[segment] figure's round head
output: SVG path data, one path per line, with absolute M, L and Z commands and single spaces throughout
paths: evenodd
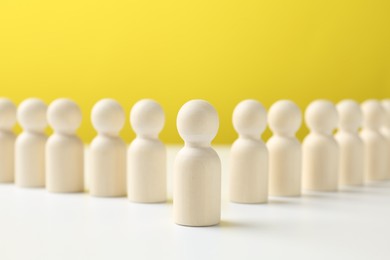
M 184 104 L 181 108 L 177 116 L 177 125 L 178 131 L 180 135 L 185 142 L 194 143 L 209 143 L 213 140 L 216 135 L 218 131 L 219 125 L 219 121 L 218 114 L 214 107 L 211 104 L 204 100 L 191 100 Z
M 244 100 L 239 103 L 235 108 L 233 112 L 233 118 L 232 116 L 233 125 L 237 133 L 242 136 L 246 136 L 254 138 L 260 138 L 260 136 L 264 131 L 266 127 L 267 123 L 267 114 L 266 110 L 261 103 L 256 100 L 248 99 L 249 100 Z
M 130 122 L 133 129 L 137 135 L 144 136 L 151 136 L 156 137 L 162 130 L 164 126 L 165 122 L 165 117 L 163 109 L 160 104 L 153 100 L 149 99 L 144 99 L 139 101 L 132 107 L 130 115 Z
M 362 112 L 358 103 L 353 100 L 343 100 L 338 103 L 336 107 L 339 115 L 339 128 L 343 130 L 352 131 L 356 131 L 361 127 L 362 123 Z
M 36 98 L 30 98 L 23 101 L 19 106 L 17 112 L 17 117 L 19 122 L 24 129 L 28 131 L 39 132 L 43 132 L 47 125 L 47 117 L 46 119 L 47 108 L 46 104 L 41 100 Z
M 386 99 L 382 101 L 382 106 L 384 110 L 385 114 L 384 126 L 388 128 L 390 128 L 390 99 Z
M 337 127 L 338 123 L 338 114 L 336 109 L 333 103 L 327 100 L 316 100 L 311 102 L 307 108 L 305 112 L 305 120 L 307 125 L 311 131 L 328 134 L 331 134 L 333 130 Z
M 15 104 L 10 100 L 6 98 L 0 98 L 0 130 L 6 130 L 8 131 L 12 129 L 16 122 L 16 111 L 17 109 Z
M 300 108 L 293 102 L 289 100 L 280 100 L 273 104 L 270 109 L 268 115 L 268 119 L 269 125 L 272 131 L 277 134 L 284 135 L 293 136 L 299 129 L 302 123 L 302 116 Z
M 371 99 L 366 101 L 361 104 L 361 108 L 363 115 L 363 124 L 364 128 L 377 130 L 383 125 L 385 118 L 385 114 L 384 110 L 381 105 L 381 103 L 377 100 Z
M 75 102 L 69 99 L 64 98 L 60 98 L 52 102 L 49 106 L 47 113 L 47 118 L 50 125 L 54 130 L 56 132 L 63 134 L 74 134 L 81 124 L 82 118 L 81 110 Z
M 99 101 L 95 104 L 91 112 L 91 120 L 94 127 L 99 134 L 112 135 L 118 135 L 124 125 L 125 121 L 125 113 L 123 109 L 119 103 L 115 100 L 106 98 Z

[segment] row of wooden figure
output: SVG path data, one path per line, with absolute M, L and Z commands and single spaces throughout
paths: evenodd
M 231 201 L 239 203 L 266 203 L 268 196 L 299 196 L 302 189 L 322 191 L 335 191 L 341 185 L 361 185 L 366 182 L 390 179 L 390 100 L 368 100 L 360 105 L 352 100 L 344 100 L 336 105 L 326 100 L 314 100 L 306 109 L 305 120 L 310 132 L 301 145 L 295 135 L 303 122 L 300 108 L 290 100 L 281 100 L 272 105 L 268 112 L 257 100 L 244 100 L 237 105 L 233 113 L 233 125 L 239 136 L 232 146 L 229 164 L 229 193 Z M 21 187 L 45 187 L 49 192 L 84 192 L 84 145 L 75 133 L 82 121 L 81 112 L 77 104 L 68 99 L 57 99 L 48 107 L 39 99 L 27 99 L 17 107 L 8 99 L 2 98 L 0 102 L 0 182 L 14 182 Z M 131 201 L 142 203 L 166 202 L 167 193 L 166 175 L 166 147 L 157 137 L 165 124 L 164 109 L 156 102 L 147 98 L 138 102 L 131 109 L 130 122 L 137 136 L 127 149 L 119 134 L 125 122 L 125 111 L 114 99 L 103 99 L 96 103 L 91 112 L 92 123 L 98 134 L 89 146 L 89 193 L 94 196 L 114 197 L 127 195 Z M 203 100 L 191 100 L 182 106 L 177 117 L 177 129 L 185 144 L 176 157 L 174 165 L 173 205 L 175 223 L 190 226 L 208 226 L 218 224 L 220 220 L 221 202 L 221 165 L 219 157 L 210 144 L 218 132 L 219 121 L 217 112 L 211 104 Z M 274 134 L 265 145 L 260 136 L 267 126 L 267 122 Z M 17 119 L 24 131 L 16 138 L 12 130 Z M 44 132 L 48 122 L 55 132 L 47 139 Z M 337 133 L 332 135 L 337 127 Z

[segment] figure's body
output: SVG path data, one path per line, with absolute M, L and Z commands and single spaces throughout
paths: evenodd
M 264 143 L 261 139 L 261 135 L 265 129 L 267 120 L 265 108 L 256 100 L 244 100 L 237 105 L 233 114 L 233 124 L 235 129 L 239 135 L 238 139 L 234 142 L 231 148 L 230 160 L 229 193 L 230 201 L 238 203 L 263 203 L 267 202 L 268 196 L 268 150 Z
M 136 138 L 131 144 L 128 150 L 128 182 L 129 192 L 128 197 L 132 202 L 149 203 L 165 202 L 167 195 L 166 166 L 166 149 L 164 145 L 161 141 L 157 140 L 141 138 Z
M 46 162 L 46 187 L 48 191 L 53 192 L 65 193 L 78 192 L 82 192 L 84 188 L 83 170 L 84 146 L 80 138 L 76 135 L 76 131 L 81 123 L 81 112 L 77 104 L 70 100 L 66 99 L 58 99 L 51 103 L 48 110 L 48 119 L 49 125 L 53 128 L 54 132 L 47 141 L 45 150 Z
M 221 165 L 219 157 L 209 144 L 217 133 L 219 125 L 218 115 L 214 108 L 207 102 L 202 100 L 192 100 L 183 105 L 178 114 L 177 121 L 178 132 L 185 142 L 185 146 L 179 152 L 175 160 L 174 167 L 174 195 L 173 199 L 174 219 L 175 223 L 187 226 L 209 226 L 218 224 L 220 220 L 221 184 Z
M 174 170 L 175 174 L 174 179 L 174 194 L 175 222 L 178 224 L 192 226 L 208 226 L 218 224 L 220 220 L 220 216 L 221 170 L 221 166 L 219 157 L 213 148 L 207 146 L 203 147 L 186 145 L 176 156 Z
M 128 197 L 130 201 L 144 203 L 156 203 L 166 201 L 167 194 L 166 157 L 166 149 L 164 145 L 157 137 L 163 128 L 165 120 L 164 112 L 159 104 L 152 100 L 145 99 L 140 101 L 135 104 L 131 111 L 130 119 L 132 127 L 136 133 L 138 135 L 129 146 L 127 158 L 128 162 Z
M 387 171 L 388 151 L 387 142 L 384 136 L 380 132 L 380 128 L 384 121 L 384 111 L 379 102 L 375 100 L 366 100 L 361 106 L 363 114 L 363 128 L 360 135 L 364 143 L 364 178 L 366 182 L 376 181 L 383 180 L 387 178 Z
M 362 113 L 359 106 L 355 101 L 349 100 L 343 100 L 336 106 L 340 117 L 339 124 L 339 131 L 334 135 L 340 149 L 339 180 L 339 185 L 360 185 L 363 183 L 364 171 L 364 145 L 359 135 L 358 130 L 362 123 Z
M 34 99 L 28 99 L 21 103 L 18 109 L 18 120 L 24 130 L 18 137 L 15 144 L 15 184 L 21 187 L 45 187 L 45 148 L 47 137 L 44 131 L 47 125 L 46 115 L 47 107 L 41 100 L 32 98 Z
M 305 113 L 306 122 L 310 130 L 309 135 L 304 139 L 302 147 L 303 149 L 303 188 L 308 190 L 325 191 L 335 191 L 338 189 L 339 153 L 339 148 L 337 143 L 332 134 L 338 123 L 338 116 L 337 111 L 331 102 L 324 100 L 316 100 L 309 105 Z
M 95 104 L 92 110 L 91 117 L 93 125 L 98 134 L 91 143 L 89 150 L 89 191 L 91 195 L 103 197 L 117 197 L 126 195 L 126 145 L 123 140 L 119 137 L 119 133 L 125 122 L 125 114 L 123 109 L 115 100 L 109 99 L 104 99 Z
M 287 100 L 281 100 L 276 103 L 270 108 L 268 118 L 270 127 L 274 135 L 268 140 L 267 145 L 269 152 L 270 159 L 269 170 L 269 193 L 273 196 L 299 196 L 301 192 L 302 158 L 301 145 L 295 135 L 301 125 L 302 119 L 301 112 L 298 106 L 291 101 Z
M 327 191 L 336 191 L 338 187 L 339 151 L 336 141 L 330 136 L 317 133 L 310 133 L 305 139 L 303 145 L 303 156 L 304 160 L 303 169 L 303 187 L 308 190 Z
M 16 122 L 16 108 L 15 104 L 11 101 L 5 98 L 0 98 L 0 183 L 9 183 L 14 182 L 14 162 L 14 149 L 16 137 L 13 131 L 13 128 Z

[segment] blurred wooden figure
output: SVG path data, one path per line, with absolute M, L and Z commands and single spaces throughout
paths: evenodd
M 302 116 L 301 111 L 296 104 L 289 100 L 280 100 L 271 106 L 268 115 L 268 119 L 269 125 L 274 135 L 268 140 L 267 145 L 269 152 L 269 193 L 273 196 L 299 196 L 301 193 L 302 157 L 301 145 L 295 135 L 302 123 Z
M 165 116 L 162 107 L 155 101 L 149 99 L 145 99 L 137 102 L 131 110 L 130 119 L 131 125 L 137 136 L 129 146 L 127 159 L 128 163 L 128 197 L 130 201 L 142 203 L 155 203 L 167 201 L 167 185 L 166 162 L 167 158 L 165 145 L 157 138 L 164 126 Z
M 385 117 L 384 109 L 382 107 L 379 101 L 371 99 L 366 101 L 361 104 L 361 108 L 363 113 L 363 127 L 360 135 L 364 143 L 364 178 L 366 182 L 378 181 L 386 179 L 387 177 L 388 152 L 387 141 L 385 137 L 381 134 L 380 129 L 384 123 Z
M 47 137 L 44 131 L 47 126 L 46 114 L 47 112 L 47 106 L 41 99 L 31 98 L 24 101 L 19 105 L 17 113 L 18 120 L 24 131 L 17 138 L 15 146 L 15 184 L 21 187 L 45 187 L 45 148 Z
M 11 100 L 4 98 L 0 98 L 0 183 L 9 183 L 14 182 L 14 163 L 15 165 L 14 156 L 14 148 L 16 137 L 13 131 L 13 128 L 16 122 L 16 114 L 17 109 L 15 104 Z
M 45 151 L 46 161 L 46 187 L 49 192 L 65 193 L 80 192 L 84 192 L 83 162 L 84 164 L 84 146 L 80 138 L 76 135 L 76 131 L 79 127 L 82 121 L 82 117 L 80 109 L 76 103 L 68 99 L 62 98 L 54 101 L 50 104 L 47 113 L 48 124 L 53 128 L 54 132 L 47 140 Z
M 123 127 L 125 122 L 125 112 L 118 102 L 112 99 L 102 99 L 94 105 L 91 114 L 91 120 L 94 127 L 98 134 L 91 143 L 89 150 L 89 191 L 92 196 L 105 197 L 118 197 L 126 195 L 126 143 L 119 137 L 119 133 Z
M 334 135 L 339 145 L 340 151 L 339 178 L 339 184 L 346 186 L 360 185 L 363 184 L 364 174 L 364 145 L 358 131 L 362 124 L 362 113 L 359 104 L 352 100 L 343 100 L 337 104 L 337 109 L 339 116 L 339 123 L 338 132 Z
M 310 132 L 304 140 L 302 145 L 303 151 L 303 188 L 308 190 L 323 191 L 335 191 L 338 189 L 339 155 L 339 148 L 337 143 L 333 136 L 333 132 L 337 126 L 338 122 L 338 114 L 336 108 L 330 101 L 324 100 L 316 100 L 310 103 L 305 112 L 305 120 Z
M 388 156 L 386 161 L 389 163 L 387 163 L 386 178 L 389 179 L 390 179 L 390 99 L 386 99 L 382 101 L 382 106 L 384 110 L 385 114 L 385 119 L 381 128 L 381 132 L 387 141 L 387 154 Z
M 268 154 L 267 147 L 261 139 L 261 135 L 265 130 L 267 123 L 267 113 L 262 104 L 255 100 L 244 100 L 237 105 L 233 113 L 233 125 L 239 136 L 237 140 L 232 144 L 230 155 L 230 167 L 229 189 L 230 201 L 238 203 L 263 203 L 267 202 L 268 196 Z

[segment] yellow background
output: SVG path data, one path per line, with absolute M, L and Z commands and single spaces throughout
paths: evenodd
M 79 133 L 87 143 L 96 135 L 90 123 L 89 112 L 94 103 L 101 98 L 110 97 L 119 100 L 128 113 L 132 105 L 140 98 L 154 98 L 162 104 L 167 114 L 166 126 L 161 136 L 164 141 L 170 143 L 181 142 L 176 130 L 175 117 L 180 106 L 189 99 L 200 98 L 207 99 L 219 110 L 221 124 L 215 143 L 231 143 L 236 136 L 231 124 L 231 113 L 236 103 L 246 98 L 256 98 L 268 108 L 275 100 L 288 98 L 296 101 L 302 109 L 314 98 L 328 98 L 335 102 L 345 98 L 353 98 L 359 101 L 369 98 L 383 98 L 390 95 L 390 0 L 329 0 L 325 1 L 307 0 L 127 0 L 70 0 L 64 1 L 42 0 L 0 0 L 0 96 L 6 96 L 18 103 L 28 97 L 40 97 L 48 103 L 58 97 L 69 97 L 79 103 L 83 111 L 84 121 Z M 135 136 L 127 123 L 121 134 L 128 142 Z M 306 131 L 303 127 L 298 136 L 303 137 Z

